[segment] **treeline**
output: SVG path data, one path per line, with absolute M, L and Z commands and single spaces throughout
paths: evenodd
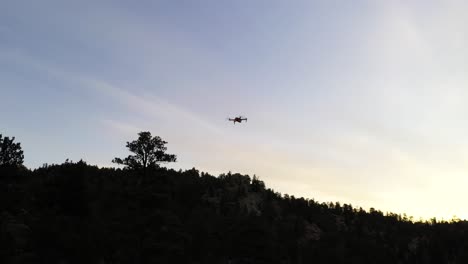
M 141 136 L 135 143 L 143 143 L 132 151 L 134 155 L 121 160 L 125 168 L 98 168 L 83 161 L 43 166 L 32 170 L 21 165 L 22 161 L 0 164 L 0 263 L 214 263 L 421 263 L 468 263 L 468 224 L 463 221 L 438 221 L 414 222 L 407 217 L 375 210 L 366 211 L 348 204 L 328 203 L 281 194 L 265 186 L 264 182 L 254 176 L 231 173 L 215 176 L 193 169 L 182 172 L 158 166 L 161 161 L 176 161 L 175 156 L 165 156 L 164 143 L 151 146 Z M 141 166 L 146 154 L 160 156 L 146 157 L 146 166 Z M 155 138 L 144 134 L 149 139 Z

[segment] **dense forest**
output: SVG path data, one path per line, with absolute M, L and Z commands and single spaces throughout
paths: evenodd
M 62 164 L 47 165 L 34 169 L 24 168 L 22 147 L 11 138 L 0 136 L 0 263 L 100 263 L 231 263 L 416 263 L 468 263 L 468 223 L 460 220 L 442 221 L 414 221 L 408 217 L 372 209 L 368 211 L 343 203 L 322 202 L 279 193 L 267 187 L 258 177 L 229 172 L 215 176 L 194 169 L 178 171 L 161 166 L 161 162 L 176 162 L 175 155 L 166 154 L 165 141 L 146 132 L 141 132 L 139 139 L 126 144 L 133 154 L 123 159 L 117 158 L 113 160 L 124 168 L 99 168 L 82 161 L 75 162 L 67 160 Z

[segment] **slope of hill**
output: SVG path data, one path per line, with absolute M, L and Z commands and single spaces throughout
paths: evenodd
M 229 173 L 216 177 L 196 170 L 178 171 L 161 168 L 143 173 L 137 171 L 94 167 L 81 162 L 75 163 L 69 162 L 59 165 L 44 166 L 35 170 L 2 168 L 0 174 L 0 263 L 232 263 L 468 263 L 468 223 L 461 221 L 441 222 L 413 222 L 397 214 L 385 214 L 373 209 L 368 212 L 347 204 L 327 203 L 281 194 L 265 187 L 264 183 L 255 177 Z

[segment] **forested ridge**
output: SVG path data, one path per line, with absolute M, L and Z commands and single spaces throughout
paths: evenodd
M 160 166 L 150 166 L 146 168 L 99 168 L 83 161 L 73 162 L 68 160 L 61 164 L 44 165 L 35 169 L 29 169 L 21 165 L 0 164 L 0 263 L 227 263 L 468 263 L 468 224 L 464 221 L 413 221 L 408 217 L 372 209 L 368 211 L 343 203 L 322 202 L 279 193 L 269 188 L 258 177 L 229 172 L 216 176 L 194 169 L 177 171 Z

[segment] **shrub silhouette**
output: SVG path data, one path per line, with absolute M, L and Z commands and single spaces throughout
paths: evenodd
M 127 142 L 127 148 L 135 155 L 130 155 L 123 159 L 119 158 L 115 158 L 112 162 L 122 165 L 124 165 L 132 169 L 145 169 L 149 167 L 159 167 L 159 163 L 166 162 L 176 162 L 177 159 L 175 154 L 168 154 L 164 152 L 168 149 L 164 145 L 168 143 L 157 136 L 152 137 L 151 133 L 146 131 L 138 133 L 139 136 L 138 139 L 131 142 Z
M 5 165 L 11 165 L 16 166 L 21 165 L 23 164 L 24 156 L 23 151 L 19 142 L 18 143 L 14 143 L 15 137 L 10 138 L 8 137 L 3 137 L 1 133 L 0 136 L 0 166 Z

